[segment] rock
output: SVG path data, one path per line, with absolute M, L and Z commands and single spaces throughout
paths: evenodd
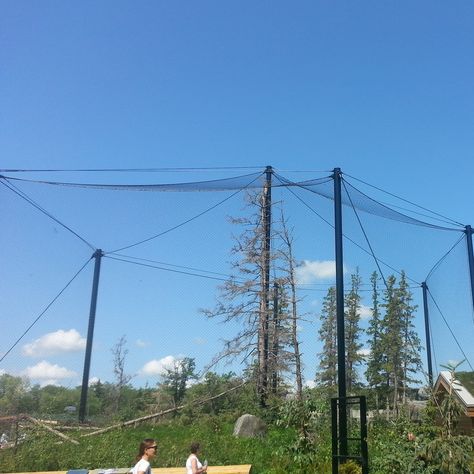
M 237 420 L 234 426 L 234 436 L 243 437 L 265 437 L 267 430 L 267 426 L 261 419 L 256 416 L 249 414 L 244 414 Z

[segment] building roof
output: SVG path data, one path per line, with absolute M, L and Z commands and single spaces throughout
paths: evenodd
M 448 371 L 441 371 L 436 382 L 434 389 L 434 393 L 437 393 L 442 386 L 445 391 L 449 391 L 452 385 L 453 393 L 462 405 L 464 409 L 466 414 L 471 417 L 474 417 L 474 397 L 460 381 L 456 379 L 451 380 L 451 373 Z

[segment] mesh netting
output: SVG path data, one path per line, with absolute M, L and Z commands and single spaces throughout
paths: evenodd
M 102 248 L 106 255 L 102 264 L 91 376 L 111 380 L 111 362 L 99 364 L 99 360 L 112 360 L 110 349 L 121 335 L 126 334 L 135 360 L 128 370 L 135 374 L 137 383 L 157 383 L 160 364 L 169 356 L 187 356 L 196 358 L 200 371 L 208 366 L 227 339 L 239 330 L 239 323 L 223 324 L 216 319 L 206 319 L 200 310 L 213 307 L 220 287 L 235 271 L 238 255 L 229 253 L 242 229 L 230 222 L 229 217 L 247 216 L 250 211 L 243 198 L 249 190 L 262 188 L 266 177 L 263 171 L 230 178 L 163 184 L 96 184 L 3 178 L 1 190 L 3 203 L 1 245 L 5 256 L 3 270 L 10 278 L 2 283 L 2 304 L 8 320 L 14 319 L 22 329 L 28 328 L 78 271 L 91 257 L 91 249 Z M 452 359 L 472 361 L 473 319 L 469 277 L 463 228 L 457 223 L 414 208 L 409 212 L 400 210 L 384 196 L 355 184 L 352 178 L 345 178 L 342 191 L 345 274 L 345 292 L 350 288 L 350 275 L 358 269 L 362 279 L 362 328 L 367 328 L 370 311 L 370 275 L 374 270 L 380 274 L 379 286 L 382 293 L 387 275 L 406 272 L 417 309 L 416 327 L 423 342 L 424 332 L 421 282 L 426 280 L 430 294 L 430 316 L 436 368 Z M 318 340 L 319 318 L 323 298 L 334 283 L 334 185 L 332 176 L 301 180 L 290 179 L 274 172 L 272 185 L 273 215 L 276 220 L 282 207 L 294 233 L 294 253 L 299 265 L 298 295 L 301 299 L 299 331 L 304 355 L 304 374 L 307 382 L 313 382 L 321 348 Z M 73 387 L 80 382 L 89 308 L 93 264 L 89 263 L 2 362 L 0 368 L 9 373 L 25 375 L 42 384 L 53 381 Z M 56 334 L 60 328 L 72 350 L 59 354 L 41 350 L 45 334 Z M 223 360 L 214 366 L 215 370 L 241 372 L 253 357 L 248 354 L 227 365 Z M 0 343 L 4 354 L 22 333 L 18 331 L 0 333 Z M 128 193 L 124 191 L 169 191 L 162 193 Z M 435 264 L 452 246 L 452 250 L 433 268 Z M 292 373 L 286 373 L 286 380 L 292 384 Z M 221 191 L 216 194 L 196 191 Z M 363 381 L 364 366 L 359 369 Z

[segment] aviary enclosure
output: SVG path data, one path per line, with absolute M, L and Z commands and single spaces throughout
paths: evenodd
M 398 278 L 404 271 L 417 308 L 416 328 L 424 346 L 424 369 L 419 372 L 420 386 L 430 384 L 444 362 L 462 359 L 472 371 L 473 303 L 474 265 L 471 227 L 415 204 L 363 179 L 344 174 L 340 169 L 316 173 L 282 172 L 269 166 L 263 169 L 11 170 L 2 170 L 2 293 L 1 373 L 26 376 L 35 384 L 83 385 L 78 419 L 87 419 L 87 391 L 91 380 L 111 380 L 110 348 L 124 334 L 128 342 L 128 367 L 134 386 L 156 385 L 167 364 L 185 356 L 195 359 L 198 370 L 241 373 L 256 363 L 259 389 L 263 395 L 267 388 L 265 355 L 271 351 L 265 333 L 272 315 L 272 289 L 282 273 L 270 257 L 277 243 L 273 222 L 283 217 L 292 237 L 298 310 L 298 339 L 300 346 L 302 384 L 313 387 L 322 349 L 318 336 L 322 302 L 330 287 L 335 287 L 337 306 L 338 379 L 345 381 L 344 357 L 344 299 L 355 271 L 361 276 L 359 317 L 364 330 L 370 321 L 370 274 L 378 272 L 381 290 L 390 274 Z M 254 211 L 245 196 L 261 192 L 263 199 L 257 218 L 262 226 L 261 270 L 248 290 L 258 295 L 257 324 L 250 333 L 248 349 L 234 357 L 216 357 L 228 341 L 241 331 L 241 321 L 205 317 L 221 296 L 227 281 L 240 282 L 238 236 L 245 232 L 246 217 Z M 295 386 L 295 371 L 288 368 L 277 375 L 290 386 Z M 345 435 L 344 409 L 337 417 L 342 440 Z M 346 397 L 345 382 L 338 385 L 338 397 Z M 363 382 L 365 369 L 362 363 L 358 370 Z

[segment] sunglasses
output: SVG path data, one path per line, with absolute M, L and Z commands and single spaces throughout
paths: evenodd
M 156 449 L 159 447 L 156 445 L 152 446 L 151 446 L 146 449 Z

